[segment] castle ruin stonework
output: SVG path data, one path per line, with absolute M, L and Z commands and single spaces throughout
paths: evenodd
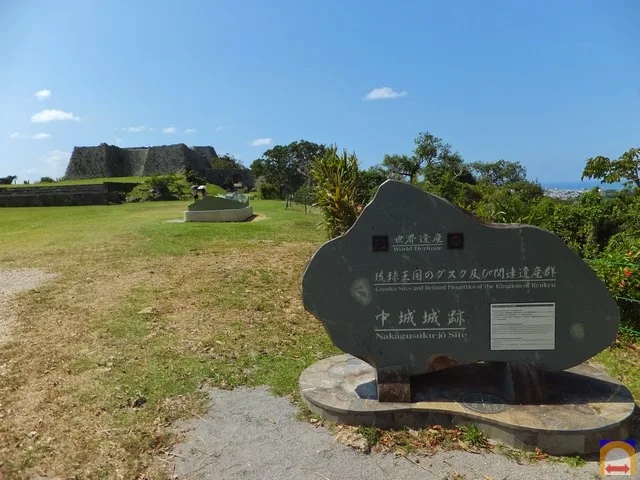
M 98 146 L 90 147 L 74 147 L 69 164 L 66 171 L 65 178 L 70 179 L 80 179 L 114 177 L 146 176 L 177 173 L 189 169 L 196 171 L 205 177 L 209 183 L 221 185 L 230 181 L 235 184 L 240 183 L 250 189 L 254 187 L 254 177 L 252 171 L 246 168 L 236 169 L 212 169 L 212 161 L 218 159 L 215 149 L 210 146 L 195 146 L 191 148 L 184 144 L 178 144 L 162 146 L 123 148 L 103 143 Z

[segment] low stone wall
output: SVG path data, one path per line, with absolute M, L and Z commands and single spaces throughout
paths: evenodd
M 184 222 L 241 222 L 247 219 L 253 215 L 252 205 L 244 208 L 221 210 L 204 210 L 184 211 Z
M 0 188 L 0 207 L 26 207 L 59 206 L 104 205 L 115 203 L 122 203 L 123 199 L 123 195 L 118 191 L 109 191 L 105 185 L 78 185 L 76 186 L 30 187 L 18 188 Z
M 108 181 L 110 182 L 104 182 L 104 186 L 108 192 L 122 192 L 126 194 L 130 193 L 136 186 L 140 185 L 140 183 L 128 182 L 114 182 Z

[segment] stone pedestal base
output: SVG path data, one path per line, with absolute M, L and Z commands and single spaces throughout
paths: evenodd
M 539 448 L 552 455 L 589 454 L 599 452 L 600 440 L 621 440 L 630 438 L 635 404 L 630 391 L 621 383 L 595 368 L 585 364 L 560 372 L 541 372 L 530 366 L 513 368 L 527 368 L 526 374 L 504 371 L 504 366 L 496 368 L 495 364 L 481 363 L 450 368 L 411 379 L 411 403 L 379 402 L 375 369 L 366 363 L 349 355 L 340 355 L 317 362 L 302 373 L 299 382 L 302 398 L 312 411 L 328 420 L 343 424 L 375 426 L 382 428 L 422 428 L 436 424 L 447 426 L 475 423 L 487 437 L 517 448 Z M 537 391 L 534 384 L 529 386 L 528 394 L 521 395 L 522 389 L 514 378 L 529 378 L 546 386 L 544 390 Z M 505 398 L 505 386 L 511 385 L 511 399 Z M 535 401 L 540 398 L 546 398 L 543 404 Z
M 184 211 L 184 222 L 241 222 L 247 219 L 253 215 L 252 205 L 238 209 L 216 210 L 202 210 Z

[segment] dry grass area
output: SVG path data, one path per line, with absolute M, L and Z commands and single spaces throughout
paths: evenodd
M 52 246 L 55 255 L 42 250 L 35 256 L 31 248 L 1 250 L 3 265 L 40 267 L 60 275 L 57 281 L 17 297 L 13 305 L 19 321 L 12 340 L 0 352 L 0 470 L 9 478 L 24 478 L 36 475 L 69 478 L 163 478 L 163 468 L 153 457 L 175 441 L 167 427 L 178 418 L 198 414 L 204 407 L 198 388 L 204 381 L 223 387 L 245 384 L 269 384 L 280 393 L 292 393 L 301 370 L 333 349 L 320 324 L 304 311 L 299 300 L 301 272 L 317 244 L 312 235 L 309 241 L 263 241 L 252 237 L 252 223 L 234 225 L 245 230 L 238 235 L 202 244 L 202 232 L 212 233 L 214 227 L 190 229 L 193 237 L 182 238 L 182 252 L 165 255 L 162 244 L 146 249 L 158 239 L 134 232 L 119 233 L 105 241 L 83 247 L 75 244 Z M 288 220 L 305 223 L 316 221 L 301 214 L 286 213 Z M 184 236 L 183 225 L 165 225 L 172 235 Z M 278 207 L 261 226 L 283 214 Z M 46 243 L 46 236 L 33 241 Z

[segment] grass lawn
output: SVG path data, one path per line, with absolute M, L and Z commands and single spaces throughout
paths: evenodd
M 336 352 L 319 322 L 303 310 L 300 298 L 301 272 L 323 239 L 318 214 L 305 215 L 300 208 L 285 211 L 283 201 L 253 201 L 257 220 L 236 224 L 165 223 L 181 217 L 188 202 L 176 202 L 77 207 L 17 208 L 0 210 L 0 268 L 38 268 L 61 275 L 58 280 L 13 299 L 20 319 L 12 342 L 0 349 L 0 473 L 19 478 L 43 475 L 83 478 L 134 478 L 143 473 L 149 478 L 162 478 L 162 466 L 153 461 L 154 455 L 171 445 L 175 438 L 167 427 L 177 419 L 202 413 L 203 399 L 198 389 L 204 383 L 221 387 L 267 384 L 280 394 L 296 394 L 298 375 L 307 365 Z M 600 354 L 597 359 L 627 383 L 639 399 L 638 350 L 623 345 Z
M 22 184 L 0 185 L 0 188 L 8 187 L 11 188 L 38 187 L 64 186 L 69 185 L 86 185 L 101 184 L 105 182 L 141 183 L 146 177 L 133 176 L 135 177 L 119 177 L 97 178 L 73 180 L 67 180 L 51 183 L 40 183 Z
M 176 224 L 163 221 L 180 218 L 188 202 L 174 202 L 78 207 L 18 208 L 0 210 L 0 265 L 4 268 L 34 267 L 61 274 L 59 280 L 18 297 L 15 302 L 20 320 L 12 342 L 0 349 L 0 467 L 10 478 L 38 474 L 61 475 L 82 478 L 133 478 L 141 472 L 161 478 L 151 457 L 174 440 L 166 427 L 176 419 L 197 414 L 203 406 L 198 389 L 203 381 L 222 387 L 269 384 L 279 393 L 295 393 L 299 373 L 309 364 L 335 351 L 319 322 L 303 310 L 300 299 L 300 279 L 305 264 L 322 240 L 322 232 L 316 229 L 320 217 L 296 211 L 285 211 L 283 202 L 254 201 L 258 220 L 237 224 Z M 151 306 L 155 313 L 137 313 Z

